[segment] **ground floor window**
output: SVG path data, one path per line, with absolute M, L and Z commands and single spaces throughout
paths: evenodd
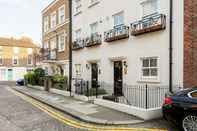
M 158 58 L 156 57 L 150 57 L 146 58 L 142 58 L 142 78 L 158 78 L 159 67 L 158 66 Z
M 76 76 L 80 76 L 81 74 L 81 64 L 75 64 L 75 66 Z

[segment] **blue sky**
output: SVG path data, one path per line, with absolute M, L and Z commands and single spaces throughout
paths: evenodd
M 34 42 L 41 44 L 41 12 L 43 8 L 53 1 L 54 0 L 0 0 L 0 36 L 6 37 L 15 36 L 13 37 L 27 36 L 32 38 Z

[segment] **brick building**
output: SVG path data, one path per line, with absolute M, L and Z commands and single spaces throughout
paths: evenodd
M 43 67 L 49 75 L 57 74 L 68 75 L 68 41 L 69 43 L 68 36 L 69 21 L 68 19 L 69 15 L 68 10 L 68 0 L 55 0 L 45 8 L 42 12 L 42 17 L 43 21 L 42 24 L 42 59 L 43 57 L 42 65 Z
M 0 81 L 14 81 L 18 79 L 23 78 L 24 74 L 30 71 L 36 67 L 37 57 L 37 56 L 39 49 L 29 38 L 13 39 L 15 38 L 0 38 Z

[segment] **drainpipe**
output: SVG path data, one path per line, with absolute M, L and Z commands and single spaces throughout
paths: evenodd
M 69 85 L 70 97 L 72 94 L 71 95 L 72 88 L 72 0 L 69 0 Z
M 169 35 L 169 91 L 172 92 L 173 88 L 172 90 L 173 86 L 173 71 L 172 73 L 173 69 L 173 0 L 170 0 L 170 20 Z

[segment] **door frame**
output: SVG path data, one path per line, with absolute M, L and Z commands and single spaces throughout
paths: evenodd
M 122 96 L 123 94 L 123 61 L 121 60 L 115 60 L 117 61 L 113 61 L 113 83 L 114 95 L 117 96 Z M 118 83 L 116 84 L 117 81 L 115 75 L 116 75 L 115 72 L 115 64 L 117 63 L 121 64 L 121 69 L 120 73 L 121 71 L 120 75 L 121 73 L 120 80 L 121 78 L 121 83 Z M 118 91 L 117 87 L 118 89 L 117 84 L 120 84 L 121 91 L 122 92 Z

